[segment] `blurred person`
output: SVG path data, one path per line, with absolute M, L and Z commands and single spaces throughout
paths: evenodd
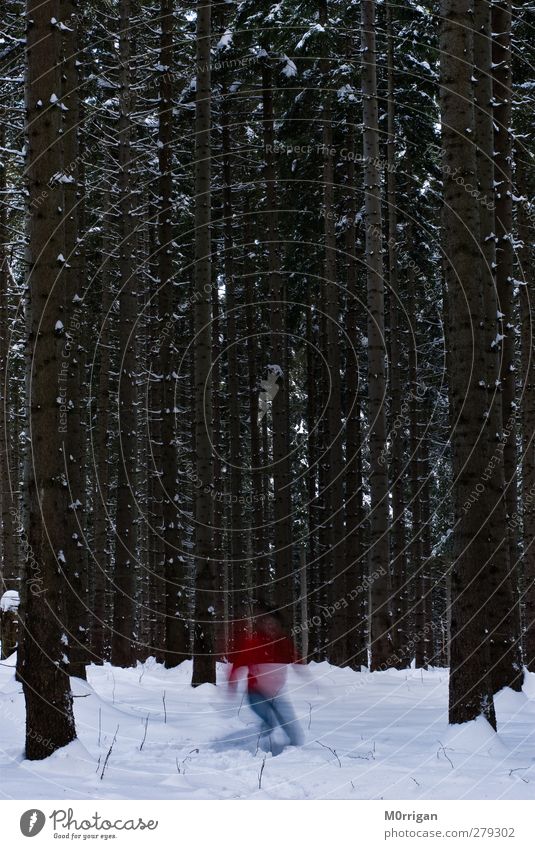
M 273 732 L 280 727 L 288 739 L 290 746 L 301 746 L 304 741 L 303 733 L 285 689 L 288 664 L 302 664 L 292 640 L 286 635 L 281 618 L 277 611 L 261 603 L 254 619 L 254 629 L 252 635 L 243 635 L 238 641 L 236 648 L 231 657 L 232 662 L 228 682 L 230 692 L 236 692 L 240 670 L 247 667 L 247 696 L 250 707 L 262 722 L 260 735 L 261 747 L 276 756 L 285 747 L 276 743 L 273 738 Z

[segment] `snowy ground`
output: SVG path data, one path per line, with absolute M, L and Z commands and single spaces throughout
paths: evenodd
M 505 690 L 495 698 L 500 732 L 496 737 L 483 720 L 460 728 L 447 726 L 447 674 L 445 670 L 362 673 L 337 669 L 326 664 L 311 664 L 306 674 L 291 670 L 289 682 L 292 698 L 306 733 L 306 744 L 300 749 L 289 748 L 275 758 L 258 750 L 255 717 L 238 696 L 230 701 L 224 687 L 203 686 L 195 690 L 190 687 L 191 663 L 187 661 L 175 670 L 165 670 L 151 660 L 136 669 L 124 670 L 109 666 L 89 668 L 88 683 L 72 679 L 79 740 L 40 763 L 23 760 L 24 706 L 21 688 L 13 676 L 14 657 L 0 666 L 0 797 L 19 799 L 253 799 L 533 799 L 535 795 L 535 674 L 528 674 L 523 694 Z M 115 733 L 116 739 L 102 779 L 103 765 Z

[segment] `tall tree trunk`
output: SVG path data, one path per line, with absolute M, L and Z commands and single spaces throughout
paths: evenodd
M 386 415 L 385 408 L 386 366 L 381 204 L 381 179 L 380 175 L 375 33 L 375 0 L 362 0 L 361 7 L 363 122 L 364 190 L 366 224 L 365 259 L 367 272 L 368 308 L 368 402 L 370 469 L 370 574 L 373 578 L 371 585 L 371 669 L 377 669 L 381 664 L 390 663 L 392 646 L 390 632 L 389 602 L 390 604 L 388 469 L 386 459 Z
M 215 682 L 214 624 L 217 602 L 212 538 L 213 528 L 213 474 L 212 441 L 211 309 L 212 287 L 211 239 L 210 232 L 211 210 L 211 69 L 210 60 L 211 2 L 197 0 L 197 66 L 195 140 L 195 286 L 194 325 L 195 469 L 198 481 L 194 491 L 195 550 L 195 609 L 193 669 L 192 686 Z
M 504 439 L 503 458 L 510 568 L 501 569 L 501 584 L 494 601 L 496 638 L 493 642 L 492 666 L 495 691 L 507 685 L 519 690 L 522 686 L 520 637 L 521 633 L 518 577 L 520 549 L 518 524 L 513 521 L 518 514 L 517 491 L 517 440 L 516 365 L 515 342 L 517 319 L 513 296 L 513 264 L 512 167 L 513 163 L 512 106 L 511 0 L 498 0 L 491 4 L 492 56 L 492 92 L 494 139 L 493 157 L 494 161 L 496 261 L 496 286 L 498 306 L 503 321 L 503 334 L 499 377 L 502 396 L 503 435 Z
M 326 410 L 328 479 L 326 495 L 326 512 L 328 547 L 324 561 L 324 568 L 330 583 L 330 600 L 335 612 L 329 618 L 328 636 L 329 642 L 328 651 L 330 662 L 341 667 L 347 663 L 346 623 L 345 609 L 342 604 L 346 596 L 346 576 L 344 551 L 343 436 L 341 404 L 340 305 L 340 293 L 337 277 L 334 190 L 335 173 L 333 152 L 332 99 L 328 79 L 330 64 L 327 58 L 322 58 L 320 68 L 323 80 L 322 129 L 323 153 L 323 222 L 325 246 L 324 281 L 326 292 L 326 358 L 329 368 L 329 391 Z M 321 0 L 319 12 L 321 26 L 328 27 L 328 0 Z
M 66 397 L 68 413 L 62 448 L 66 484 L 64 513 L 66 524 L 65 552 L 67 579 L 65 587 L 69 645 L 69 674 L 86 679 L 85 667 L 89 660 L 88 649 L 89 625 L 88 574 L 84 504 L 85 498 L 82 454 L 85 435 L 82 426 L 82 346 L 83 314 L 80 306 L 82 302 L 83 272 L 81 265 L 81 243 L 79 227 L 79 148 L 78 137 L 81 122 L 80 99 L 78 24 L 72 0 L 63 3 L 62 30 L 63 56 L 63 92 L 62 101 L 65 106 L 62 137 L 63 153 L 63 223 L 64 237 L 66 312 L 66 342 L 62 355 L 67 383 Z
M 91 566 L 93 574 L 93 586 L 91 644 L 94 663 L 103 663 L 108 649 L 107 640 L 109 620 L 107 598 L 109 592 L 108 585 L 111 570 L 110 541 L 108 522 L 110 506 L 110 402 L 110 353 L 112 290 L 111 268 L 113 259 L 111 239 L 110 235 L 112 230 L 110 210 L 111 201 L 108 195 L 106 199 L 106 207 L 103 217 L 104 224 L 102 240 L 102 252 L 101 279 L 102 285 L 101 300 L 100 335 L 98 341 L 100 363 L 99 364 L 94 421 L 94 441 L 92 445 L 95 467 L 94 492 L 93 496 L 94 534 Z
M 501 313 L 494 270 L 496 265 L 494 198 L 495 191 L 492 63 L 491 2 L 481 0 L 474 9 L 474 62 L 476 110 L 475 115 L 476 143 L 476 160 L 479 191 L 482 197 L 479 209 L 483 283 L 487 398 L 487 430 L 486 439 L 489 450 L 488 488 L 492 520 L 487 527 L 494 551 L 487 571 L 489 600 L 487 608 L 487 624 L 489 635 L 490 669 L 494 692 L 498 692 L 504 685 L 520 689 L 522 684 L 516 557 L 511 561 L 513 551 L 506 521 L 507 508 L 505 494 L 504 461 L 507 449 L 502 445 L 503 422 L 502 395 L 499 389 L 500 365 L 498 354 L 501 348 L 499 338 L 511 334 L 498 317 Z
M 325 660 L 323 640 L 324 623 L 323 611 L 325 580 L 322 557 L 326 546 L 324 524 L 324 462 L 323 464 L 325 418 L 320 398 L 325 397 L 323 391 L 318 392 L 318 387 L 324 388 L 325 375 L 322 371 L 323 360 L 319 352 L 324 350 L 324 305 L 321 285 L 318 289 L 309 286 L 308 291 L 307 342 L 307 416 L 308 424 L 307 457 L 308 472 L 307 476 L 309 541 L 308 558 L 309 580 L 308 579 L 310 632 L 309 639 L 309 650 L 311 658 L 317 661 Z
M 251 483 L 253 501 L 251 534 L 252 544 L 254 582 L 258 593 L 263 597 L 270 582 L 269 565 L 266 553 L 266 502 L 263 496 L 263 477 L 261 465 L 261 436 L 258 419 L 259 407 L 258 358 L 258 347 L 256 305 L 254 282 L 254 265 L 251 257 L 254 246 L 251 224 L 251 211 L 246 197 L 243 212 L 245 223 L 244 270 L 246 302 L 245 312 L 247 339 L 247 359 L 249 402 L 248 408 L 249 416 L 250 441 Z
M 115 579 L 112 649 L 111 661 L 113 665 L 125 667 L 134 666 L 136 662 L 134 646 L 135 634 L 135 604 L 137 545 L 136 471 L 137 465 L 137 418 L 136 413 L 137 391 L 137 366 L 135 333 L 138 307 L 135 255 L 136 244 L 132 194 L 131 114 L 132 110 L 131 74 L 132 36 L 132 0 L 119 0 L 119 58 L 120 62 L 118 139 L 119 161 L 119 345 L 119 457 L 117 492 Z
M 315 645 L 314 624 L 310 614 L 315 604 L 317 593 L 317 572 L 316 503 L 318 471 L 316 447 L 318 434 L 316 424 L 317 407 L 316 390 L 316 334 L 314 326 L 317 317 L 314 294 L 310 286 L 307 293 L 306 332 L 306 415 L 308 431 L 306 448 L 307 468 L 306 478 L 307 492 L 307 513 L 308 533 L 306 553 L 307 573 L 307 585 L 309 597 L 308 605 L 309 621 L 306 626 L 308 632 L 307 641 L 310 653 Z
M 166 203 L 161 200 L 163 194 L 159 191 L 159 210 L 151 204 L 150 221 L 147 227 L 147 240 L 152 273 L 147 283 L 146 303 L 147 319 L 146 348 L 147 371 L 146 408 L 143 412 L 147 423 L 145 430 L 146 437 L 141 456 L 145 468 L 147 499 L 147 514 L 151 517 L 146 525 L 148 557 L 147 570 L 148 593 L 147 626 L 147 647 L 158 662 L 165 663 L 166 627 L 165 607 L 167 586 L 165 582 L 164 533 L 164 508 L 165 492 L 162 484 L 163 470 L 162 414 L 164 377 L 161 365 L 161 335 L 159 301 L 161 291 L 160 268 L 160 247 L 157 229 L 152 223 L 159 213 L 165 216 Z M 161 73 L 167 73 L 162 64 L 164 57 L 160 52 Z M 162 13 L 161 30 L 165 29 L 165 21 Z
M 366 595 L 364 591 L 365 559 L 363 484 L 362 476 L 361 391 L 359 385 L 359 358 L 361 347 L 358 337 L 359 333 L 360 294 L 357 270 L 356 239 L 356 220 L 357 208 L 355 178 L 355 155 L 348 158 L 347 179 L 349 207 L 348 212 L 349 225 L 346 232 L 346 268 L 347 302 L 345 314 L 346 351 L 345 372 L 345 415 L 346 419 L 345 478 L 345 559 L 347 593 L 346 636 L 348 665 L 358 670 L 367 664 L 367 642 Z M 353 155 L 355 146 L 353 125 L 349 131 L 348 149 Z M 308 350 L 312 350 L 312 340 L 307 332 Z M 310 391 L 314 399 L 314 389 L 310 380 Z M 309 493 L 309 502 L 313 497 L 313 493 Z M 309 421 L 315 420 L 313 415 Z
M 231 141 L 230 133 L 231 117 L 228 89 L 224 88 L 222 94 L 221 114 L 222 130 L 223 176 L 224 264 L 226 306 L 226 338 L 228 381 L 228 405 L 230 452 L 230 548 L 233 594 L 233 617 L 240 631 L 244 624 L 241 620 L 246 616 L 246 601 L 256 589 L 247 587 L 246 573 L 247 568 L 242 505 L 240 499 L 242 495 L 240 403 L 239 393 L 240 385 L 240 370 L 238 360 L 238 347 L 237 320 L 239 308 L 236 303 L 236 286 L 234 270 L 234 252 Z
M 25 490 L 28 518 L 26 555 L 24 567 L 22 627 L 24 644 L 19 672 L 26 703 L 26 757 L 31 760 L 43 759 L 76 737 L 70 684 L 66 669 L 64 623 L 62 596 L 65 539 L 64 535 L 60 428 L 65 411 L 58 402 L 63 344 L 64 295 L 62 274 L 61 187 L 56 177 L 62 171 L 61 130 L 60 29 L 50 22 L 60 19 L 59 0 L 26 0 L 27 40 L 26 114 L 27 150 L 26 175 L 28 195 L 28 345 L 27 388 L 30 446 L 25 468 Z
M 431 515 L 431 506 L 430 495 L 432 474 L 429 454 L 430 438 L 428 428 L 433 416 L 433 412 L 429 396 L 429 390 L 427 390 L 421 404 L 421 413 L 423 425 L 421 430 L 420 455 L 421 488 L 420 493 L 422 532 L 422 577 L 421 581 L 424 610 L 424 628 L 421 636 L 423 665 L 425 668 L 437 665 L 434 658 L 433 632 L 438 622 L 435 618 L 433 607 L 433 578 L 431 574 L 432 562 Z
M 533 238 L 533 225 L 535 210 L 532 198 L 533 178 L 525 160 L 528 154 L 523 150 L 519 150 L 516 155 L 517 193 L 522 195 L 518 208 L 518 233 L 521 244 L 519 251 L 519 264 L 524 285 L 520 286 L 523 398 L 522 409 L 522 497 L 523 519 L 522 529 L 523 539 L 523 588 L 525 620 L 524 627 L 524 647 L 525 665 L 529 671 L 535 672 L 535 353 L 534 349 L 535 325 L 535 286 Z
M 411 327 L 408 355 L 410 457 L 409 463 L 410 473 L 410 506 L 412 519 L 410 544 L 411 560 L 411 568 L 410 583 L 412 587 L 411 600 L 414 613 L 414 631 L 418 638 L 415 642 L 415 667 L 420 668 L 425 667 L 424 646 L 423 640 L 425 633 L 425 602 L 424 598 L 422 530 L 421 497 L 421 465 L 420 461 L 421 445 L 421 438 L 417 348 L 418 350 L 417 329 Z M 408 271 L 408 291 L 407 310 L 409 316 L 416 316 L 418 309 L 415 296 L 415 276 L 412 267 Z M 404 664 L 410 665 L 410 656 Z
M 328 558 L 330 539 L 327 517 L 327 493 L 329 476 L 328 457 L 328 424 L 322 408 L 318 423 L 316 445 L 316 461 L 318 473 L 317 484 L 317 494 L 314 505 L 316 518 L 315 529 L 317 533 L 317 554 L 315 562 L 316 587 L 313 618 L 316 617 L 316 653 L 314 659 L 320 662 L 330 659 L 327 634 L 328 620 L 325 613 L 330 604 L 330 577 L 325 566 Z M 327 350 L 327 324 L 325 287 L 320 285 L 317 295 L 317 327 L 318 353 Z M 329 375 L 328 364 L 323 357 L 317 355 L 315 365 L 315 386 L 320 387 L 319 396 L 326 399 L 329 391 Z
M 481 257 L 479 246 L 480 223 L 477 200 L 465 188 L 466 184 L 474 185 L 477 178 L 475 144 L 475 125 L 472 82 L 473 62 L 472 18 L 469 0 L 442 0 L 440 41 L 441 59 L 441 102 L 444 200 L 443 215 L 443 236 L 445 244 L 448 324 L 447 337 L 447 362 L 449 382 L 454 506 L 454 559 L 451 582 L 451 663 L 449 705 L 450 723 L 463 723 L 483 715 L 496 727 L 486 630 L 486 570 L 492 554 L 486 531 L 488 516 L 486 490 L 477 498 L 488 453 L 481 438 L 486 411 L 484 330 L 481 325 L 483 315 Z
M 160 79 L 159 111 L 159 167 L 158 258 L 160 291 L 159 300 L 160 318 L 167 330 L 160 340 L 162 386 L 161 413 L 162 454 L 163 522 L 165 596 L 165 665 L 169 668 L 175 667 L 189 655 L 189 645 L 187 627 L 187 603 L 181 533 L 182 524 L 179 511 L 178 466 L 176 439 L 176 382 L 173 376 L 175 369 L 175 334 L 170 331 L 174 324 L 173 316 L 175 305 L 173 286 L 172 240 L 173 178 L 172 171 L 174 64 L 173 36 L 174 32 L 174 5 L 172 0 L 161 0 L 160 64 L 162 71 Z
M 219 303 L 218 283 L 216 279 L 212 287 L 212 371 L 213 393 L 212 405 L 213 433 L 213 447 L 214 451 L 213 462 L 214 498 L 213 515 L 213 558 L 222 565 L 219 571 L 217 589 L 221 599 L 217 624 L 217 631 L 215 644 L 217 655 L 228 655 L 230 634 L 229 628 L 230 598 L 233 585 L 228 555 L 225 549 L 225 530 L 227 526 L 227 502 L 224 491 L 225 487 L 222 459 L 225 455 L 224 428 L 226 408 L 222 402 L 221 383 L 221 348 L 220 337 L 221 315 Z M 235 596 L 233 592 L 231 597 L 235 602 Z
M 402 418 L 401 360 L 402 356 L 399 319 L 400 301 L 398 286 L 397 214 L 395 147 L 396 143 L 395 116 L 394 43 L 391 3 L 387 3 L 387 195 L 388 239 L 389 327 L 390 395 L 390 416 L 391 426 L 389 451 L 392 500 L 392 518 L 390 551 L 392 575 L 392 642 L 397 654 L 406 642 L 407 623 L 405 619 L 405 606 L 403 598 L 406 593 L 407 568 L 405 542 L 404 465 L 403 451 L 404 435 L 401 424 Z
M 10 335 L 9 306 L 10 273 L 9 264 L 9 247 L 10 237 L 7 218 L 7 207 L 5 203 L 0 203 L 0 489 L 1 517 L 0 592 L 19 589 L 20 579 L 15 536 L 15 526 L 14 517 L 17 512 L 17 505 L 13 490 L 18 488 L 11 475 L 10 457 L 11 453 L 10 449 L 13 408 L 7 393 L 9 369 L 9 339 Z M 5 158 L 0 167 L 0 197 L 5 197 L 7 189 L 7 162 Z M 0 149 L 5 148 L 5 133 L 3 123 L 0 127 Z
M 273 461 L 271 470 L 274 488 L 273 523 L 274 529 L 275 589 L 276 604 L 289 627 L 293 604 L 293 583 L 292 579 L 293 555 L 291 528 L 291 514 L 287 394 L 282 385 L 290 378 L 285 371 L 285 345 L 286 313 L 285 288 L 281 272 L 276 174 L 274 150 L 275 139 L 274 128 L 273 90 L 271 60 L 268 56 L 262 62 L 262 111 L 266 193 L 265 227 L 268 257 L 270 293 L 270 362 L 267 369 L 275 376 L 278 390 L 272 401 L 272 425 Z

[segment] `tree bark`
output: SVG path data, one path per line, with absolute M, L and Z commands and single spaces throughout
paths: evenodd
M 492 660 L 495 692 L 507 685 L 519 691 L 522 687 L 521 632 L 518 576 L 520 551 L 518 523 L 513 522 L 518 513 L 517 448 L 517 418 L 516 387 L 517 373 L 515 347 L 517 315 L 513 298 L 513 263 L 512 166 L 513 162 L 512 109 L 511 0 L 498 0 L 491 4 L 492 54 L 492 90 L 494 141 L 493 151 L 495 196 L 496 270 L 496 287 L 498 307 L 502 317 L 503 327 L 499 380 L 502 394 L 503 443 L 503 459 L 509 552 L 509 565 L 502 570 L 503 578 L 495 599 L 495 625 L 496 635 Z
M 10 331 L 9 298 L 10 283 L 9 252 L 10 237 L 7 218 L 7 207 L 5 203 L 0 203 L 0 480 L 1 528 L 0 593 L 6 590 L 19 590 L 20 579 L 14 517 L 17 511 L 17 504 L 13 489 L 18 488 L 11 474 L 10 455 L 13 407 L 7 391 L 9 376 L 9 345 Z M 4 197 L 7 190 L 7 160 L 0 167 L 0 197 Z M 0 148 L 5 148 L 5 131 L 2 123 L 0 127 Z
M 449 382 L 454 506 L 454 559 L 451 583 L 451 664 L 449 702 L 450 723 L 468 722 L 482 715 L 496 728 L 486 629 L 486 571 L 492 552 L 486 529 L 488 518 L 486 490 L 480 495 L 487 454 L 482 437 L 486 409 L 485 376 L 481 256 L 479 248 L 480 223 L 477 199 L 464 187 L 477 181 L 475 143 L 475 124 L 472 87 L 473 51 L 472 19 L 469 0 L 442 0 L 440 41 L 441 59 L 441 102 L 444 200 L 443 215 L 443 236 L 445 244 L 445 268 L 448 304 L 447 363 Z
M 319 63 L 323 81 L 323 101 L 321 115 L 323 151 L 323 224 L 325 251 L 323 284 L 326 291 L 326 347 L 325 354 L 329 369 L 329 391 L 326 411 L 328 476 L 326 494 L 326 513 L 328 548 L 323 562 L 326 575 L 330 583 L 330 601 L 335 610 L 328 620 L 328 651 L 330 662 L 340 667 L 347 664 L 346 624 L 345 608 L 341 605 L 346 596 L 346 581 L 344 533 L 343 454 L 341 396 L 340 293 L 337 277 L 337 253 L 335 223 L 335 174 L 333 148 L 333 136 L 332 95 L 329 89 L 329 60 L 323 57 Z M 328 24 L 328 0 L 321 0 L 319 12 L 320 24 L 325 28 Z
M 62 13 L 63 73 L 63 89 L 62 102 L 65 107 L 62 132 L 63 162 L 64 255 L 66 260 L 64 271 L 66 295 L 66 341 L 62 356 L 62 363 L 67 369 L 67 396 L 68 412 L 62 447 L 65 481 L 65 501 L 66 541 L 65 550 L 67 579 L 65 586 L 69 644 L 69 675 L 86 679 L 86 665 L 89 661 L 88 646 L 89 626 L 88 571 L 84 504 L 83 443 L 85 436 L 82 427 L 82 369 L 83 341 L 81 337 L 83 329 L 82 297 L 83 277 L 82 273 L 79 219 L 80 190 L 79 179 L 79 147 L 78 138 L 81 122 L 80 97 L 78 23 L 73 2 L 64 0 Z
M 222 93 L 221 117 L 222 123 L 224 264 L 226 307 L 226 344 L 228 379 L 228 396 L 230 480 L 230 558 L 232 574 L 233 600 L 233 618 L 238 628 L 242 630 L 245 623 L 247 599 L 256 592 L 254 587 L 248 587 L 247 576 L 247 562 L 243 521 L 243 512 L 240 500 L 242 493 L 242 472 L 240 410 L 240 369 L 238 361 L 238 347 L 237 324 L 239 309 L 236 300 L 236 285 L 234 267 L 233 200 L 232 187 L 231 138 L 230 134 L 231 116 L 228 90 L 224 87 Z
M 246 303 L 245 312 L 247 339 L 247 362 L 249 397 L 250 458 L 251 466 L 251 482 L 253 505 L 251 535 L 252 539 L 253 573 L 258 594 L 264 596 L 270 583 L 269 562 L 266 553 L 267 546 L 266 542 L 267 508 L 263 490 L 263 475 L 261 461 L 261 434 L 258 420 L 259 404 L 258 360 L 258 343 L 256 319 L 256 300 L 254 284 L 254 265 L 252 259 L 252 253 L 254 246 L 251 224 L 252 214 L 246 197 L 243 213 L 244 217 L 245 239 L 244 251 L 245 255 L 244 270 Z
M 110 402 L 110 363 L 112 288 L 111 267 L 113 258 L 111 237 L 112 227 L 110 211 L 111 202 L 108 195 L 103 216 L 104 226 L 102 241 L 102 252 L 101 279 L 102 283 L 99 346 L 99 364 L 95 411 L 94 441 L 92 445 L 95 467 L 95 475 L 93 495 L 93 508 L 94 522 L 92 559 L 93 585 L 91 646 L 94 663 L 103 663 L 109 651 L 109 614 L 107 600 L 110 591 L 108 586 L 111 575 L 110 538 L 108 524 L 111 506 L 110 499 Z
M 132 185 L 131 119 L 132 105 L 131 77 L 132 35 L 132 0 L 119 0 L 119 58 L 120 62 L 118 139 L 119 161 L 119 277 L 119 351 L 120 365 L 119 388 L 119 457 L 117 494 L 114 612 L 111 661 L 113 665 L 124 667 L 134 666 L 136 662 L 135 647 L 135 606 L 137 543 L 136 471 L 137 467 L 137 365 L 135 337 L 138 308 L 137 273 L 135 266 L 135 226 L 132 210 Z
M 266 207 L 265 213 L 270 295 L 270 362 L 267 367 L 276 377 L 279 390 L 272 401 L 272 430 L 273 458 L 271 470 L 274 489 L 273 521 L 274 529 L 275 593 L 276 606 L 290 628 L 293 605 L 293 550 L 291 530 L 291 514 L 287 394 L 282 385 L 290 378 L 286 372 L 285 353 L 286 312 L 285 291 L 281 270 L 277 200 L 277 187 L 274 151 L 275 137 L 274 128 L 273 89 L 271 61 L 269 56 L 262 61 L 262 116 L 265 165 Z
M 61 130 L 60 30 L 52 21 L 61 19 L 58 0 L 26 0 L 27 26 L 26 128 L 27 140 L 26 176 L 28 195 L 28 332 L 27 389 L 30 447 L 25 470 L 25 491 L 28 519 L 21 617 L 23 652 L 18 670 L 26 701 L 26 758 L 33 760 L 43 759 L 76 737 L 70 684 L 66 669 L 64 619 L 62 595 L 65 538 L 64 533 L 60 428 L 65 411 L 57 400 L 61 395 L 61 355 L 64 339 L 64 283 L 62 276 L 61 186 L 56 179 L 62 168 Z
M 211 236 L 210 232 L 211 214 L 211 71 L 210 60 L 211 2 L 197 0 L 197 71 L 195 133 L 195 285 L 194 330 L 195 468 L 197 477 L 194 489 L 195 551 L 195 609 L 193 669 L 192 686 L 215 682 L 214 624 L 217 604 L 212 536 L 213 530 L 213 464 L 212 449 L 211 298 L 212 289 Z
M 396 169 L 395 152 L 396 141 L 395 120 L 395 82 L 394 41 L 391 3 L 387 3 L 387 187 L 388 253 L 389 319 L 390 403 L 390 443 L 388 455 L 389 459 L 392 500 L 392 517 L 390 550 L 392 575 L 392 600 L 391 604 L 392 626 L 392 642 L 396 652 L 405 645 L 407 633 L 406 610 L 404 599 L 406 593 L 407 567 L 405 522 L 404 473 L 404 434 L 402 424 L 402 391 L 401 384 L 402 356 L 399 319 L 400 301 L 398 280 Z
M 213 397 L 212 401 L 213 421 L 213 472 L 214 490 L 213 523 L 213 558 L 222 565 L 218 575 L 217 590 L 221 597 L 215 643 L 217 656 L 226 656 L 229 651 L 230 632 L 229 628 L 230 610 L 235 608 L 230 603 L 231 598 L 235 601 L 232 570 L 229 566 L 229 560 L 232 562 L 225 547 L 225 530 L 227 526 L 227 502 L 224 496 L 225 482 L 222 459 L 226 453 L 224 426 L 228 408 L 222 403 L 221 382 L 221 346 L 220 337 L 221 315 L 217 279 L 212 286 L 212 365 Z
M 415 666 L 422 669 L 425 665 L 424 649 L 425 621 L 425 601 L 424 597 L 423 562 L 421 496 L 421 437 L 417 349 L 418 351 L 417 328 L 411 328 L 409 343 L 408 359 L 410 458 L 409 462 L 410 482 L 411 537 L 410 541 L 411 567 L 410 583 L 412 587 L 411 600 L 414 613 L 414 633 L 418 638 L 415 642 Z M 418 307 L 415 296 L 415 277 L 412 267 L 408 273 L 408 289 L 407 311 L 409 316 L 416 316 Z M 403 662 L 404 666 L 410 665 L 411 659 L 409 655 Z
M 359 359 L 362 354 L 359 339 L 359 317 L 361 296 L 357 271 L 356 232 L 357 199 L 355 181 L 355 156 L 348 158 L 347 175 L 349 225 L 346 232 L 346 275 L 347 297 L 345 315 L 346 350 L 345 373 L 345 415 L 346 421 L 345 474 L 345 558 L 347 595 L 346 626 L 346 638 L 348 665 L 358 670 L 367 664 L 367 611 L 366 600 L 368 594 L 364 592 L 365 562 L 365 539 L 364 535 L 365 517 L 363 494 L 362 459 L 362 427 L 361 423 L 362 393 L 359 384 Z M 348 149 L 354 154 L 354 128 L 350 126 Z M 314 398 L 314 389 L 310 380 L 310 391 Z M 307 349 L 311 349 L 312 339 Z
M 475 102 L 476 157 L 478 188 L 482 198 L 479 207 L 483 283 L 487 400 L 487 424 L 486 443 L 489 455 L 488 486 L 492 521 L 487 525 L 494 552 L 487 571 L 488 587 L 487 623 L 489 634 L 490 670 L 495 694 L 504 686 L 522 689 L 522 664 L 520 648 L 517 571 L 516 562 L 511 560 L 513 550 L 506 518 L 507 510 L 505 491 L 504 462 L 506 451 L 502 442 L 503 426 L 502 395 L 499 390 L 500 366 L 498 355 L 504 342 L 503 335 L 511 335 L 504 325 L 497 293 L 495 232 L 497 228 L 494 211 L 495 180 L 494 159 L 494 117 L 493 113 L 491 3 L 481 0 L 474 9 L 474 71 L 476 82 L 474 86 Z
M 365 244 L 365 260 L 367 272 L 368 340 L 368 399 L 370 474 L 370 544 L 369 567 L 371 577 L 371 670 L 391 661 L 392 642 L 390 633 L 391 625 L 389 611 L 390 575 L 388 477 L 388 464 L 386 460 L 386 413 L 385 409 L 386 367 L 383 260 L 382 255 L 381 180 L 380 174 L 375 32 L 375 0 L 362 0 L 361 9 L 363 123 L 364 189 L 366 229 Z
M 161 418 L 162 449 L 163 528 L 165 596 L 165 664 L 167 668 L 175 667 L 189 655 L 189 644 L 187 628 L 187 595 L 182 547 L 178 483 L 176 392 L 177 383 L 174 379 L 176 352 L 173 315 L 174 311 L 172 247 L 173 237 L 172 213 L 173 207 L 173 179 L 172 166 L 173 156 L 174 28 L 174 5 L 172 0 L 161 0 L 160 64 L 161 68 L 159 103 L 159 193 L 158 232 L 159 302 L 160 318 L 166 331 L 159 343 L 162 381 Z
M 519 265 L 521 272 L 520 298 L 522 362 L 522 491 L 523 586 L 524 606 L 524 655 L 526 668 L 531 672 L 535 672 L 535 355 L 534 350 L 535 322 L 535 258 L 533 248 L 533 224 L 535 213 L 532 197 L 533 178 L 525 161 L 527 154 L 523 149 L 516 152 L 517 192 L 521 197 L 518 207 L 518 234 L 521 245 L 519 249 Z M 511 521 L 518 523 L 518 517 L 512 517 Z

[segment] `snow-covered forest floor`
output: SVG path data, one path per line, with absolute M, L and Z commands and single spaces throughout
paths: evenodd
M 204 685 L 194 691 L 190 686 L 191 662 L 169 671 L 150 660 L 134 669 L 90 666 L 87 681 L 72 679 L 78 740 L 44 761 L 31 763 L 23 758 L 24 704 L 21 686 L 14 680 L 14 657 L 0 665 L 0 790 L 2 798 L 79 799 L 97 798 L 152 799 L 466 799 L 535 799 L 535 674 L 528 674 L 523 694 L 504 690 L 495 698 L 500 732 L 496 737 L 483 720 L 461 727 L 447 727 L 448 679 L 444 669 L 360 673 L 323 664 L 310 664 L 305 673 L 291 669 L 289 683 L 292 698 L 306 734 L 306 744 L 300 749 L 289 748 L 275 758 L 257 749 L 256 718 L 242 700 L 242 691 L 232 700 L 223 686 Z M 224 667 L 217 669 L 223 683 Z

